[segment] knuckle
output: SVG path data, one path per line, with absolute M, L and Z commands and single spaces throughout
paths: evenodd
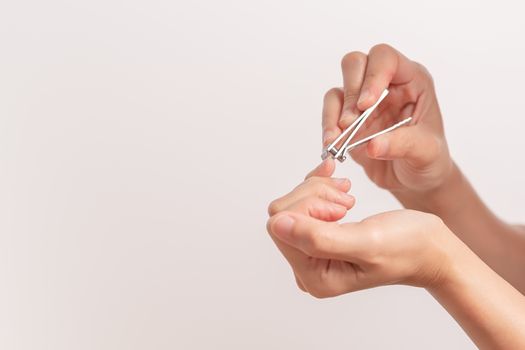
M 380 230 L 374 229 L 372 230 L 371 230 L 369 234 L 370 242 L 369 242 L 372 249 L 376 251 L 376 252 L 381 250 L 380 249 L 383 245 L 384 241 L 384 237 L 382 232 Z
M 426 76 L 430 78 L 432 77 L 430 73 L 426 67 L 422 64 L 416 61 L 412 61 L 415 66 L 417 71 Z
M 349 105 L 353 106 L 357 100 L 360 94 L 360 90 L 356 89 L 357 90 L 352 91 L 349 89 L 348 89 L 345 94 L 343 100 L 345 105 Z
M 307 251 L 309 255 L 313 257 L 317 257 L 321 258 L 326 256 L 326 255 L 333 250 L 333 243 L 329 236 L 326 235 L 321 232 L 311 231 L 306 235 L 304 243 L 305 247 L 305 251 Z
M 415 66 L 416 71 L 427 85 L 433 88 L 434 84 L 434 79 L 432 75 L 428 69 L 422 64 L 418 62 L 414 61 L 412 61 Z
M 279 212 L 280 211 L 281 211 L 280 199 L 276 199 L 271 202 L 268 207 L 268 212 L 269 216 L 273 216 Z
M 332 194 L 332 188 L 328 185 L 325 183 L 320 183 L 316 185 L 316 194 L 321 198 L 328 200 L 332 200 L 334 196 Z
M 304 292 L 306 292 L 306 290 L 303 283 L 301 281 L 297 272 L 294 271 L 295 279 L 297 287 Z
M 366 83 L 367 87 L 373 86 L 374 84 L 385 81 L 390 82 L 392 79 L 395 73 L 392 69 L 385 69 L 379 72 L 377 71 L 367 71 L 365 81 L 366 79 Z
M 312 195 L 308 195 L 308 196 L 302 199 L 301 202 L 302 202 L 307 205 L 312 206 L 310 205 L 315 205 L 318 201 L 319 199 L 316 197 Z
M 307 184 L 312 184 L 319 180 L 317 179 L 320 177 L 316 176 L 310 176 L 309 178 L 305 179 L 304 183 Z
M 320 199 L 314 196 L 309 196 L 301 200 L 302 204 L 308 208 L 311 216 L 317 217 L 318 212 L 319 214 L 319 209 Z
M 367 55 L 361 52 L 357 51 L 353 51 L 346 54 L 345 54 L 341 60 L 341 65 L 342 69 L 346 69 L 353 66 L 358 65 L 364 66 L 366 65 Z
M 374 228 L 368 230 L 367 248 L 363 255 L 364 260 L 368 263 L 372 265 L 381 265 L 382 261 L 382 256 L 383 248 L 385 244 L 385 238 L 383 232 Z
M 326 187 L 326 178 L 318 176 L 313 176 L 309 178 L 304 182 L 307 182 L 309 186 L 317 190 L 321 190 L 325 185 Z
M 395 49 L 391 46 L 388 44 L 384 43 L 380 43 L 375 45 L 370 49 L 370 53 L 386 53 L 393 52 Z
M 373 80 L 375 80 L 380 76 L 377 71 L 370 71 L 370 70 L 366 72 L 366 78 L 368 81 Z
M 318 185 L 319 181 L 317 176 L 312 176 L 308 178 L 301 184 L 301 187 L 307 191 L 307 192 L 311 192 L 315 190 L 315 189 Z
M 334 88 L 329 89 L 324 95 L 323 99 L 325 103 L 328 101 L 333 99 L 334 98 L 338 98 L 342 95 L 342 91 L 341 89 L 337 87 L 332 87 Z
M 304 250 L 309 254 L 307 255 L 314 257 L 318 256 L 322 249 L 321 245 L 317 236 L 314 232 L 310 231 L 309 231 L 304 235 L 303 240 L 303 246 Z

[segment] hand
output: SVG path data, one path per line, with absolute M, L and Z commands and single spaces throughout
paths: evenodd
M 363 111 L 376 102 L 384 89 L 388 88 L 390 92 L 374 112 L 367 123 L 362 127 L 355 140 L 390 126 L 411 115 L 413 119 L 410 126 L 403 127 L 374 139 L 365 146 L 359 147 L 351 152 L 352 157 L 363 166 L 370 179 L 383 188 L 396 192 L 422 193 L 438 188 L 451 172 L 452 164 L 444 134 L 441 116 L 431 77 L 426 69 L 418 63 L 411 61 L 390 46 L 382 44 L 372 48 L 368 55 L 360 52 L 353 52 L 345 55 L 342 61 L 344 88 L 333 88 L 325 94 L 323 113 L 323 146 L 328 145 Z
M 455 251 L 458 241 L 437 216 L 409 210 L 402 210 L 384 213 L 370 217 L 360 222 L 343 224 L 337 223 L 354 204 L 354 199 L 345 193 L 351 188 L 348 180 L 331 178 L 335 165 L 331 159 L 324 162 L 309 175 L 305 181 L 288 194 L 272 202 L 269 209 L 270 218 L 266 227 L 272 238 L 292 267 L 299 287 L 317 297 L 330 297 L 361 289 L 390 284 L 407 284 L 425 287 L 439 284 L 450 263 L 449 252 Z

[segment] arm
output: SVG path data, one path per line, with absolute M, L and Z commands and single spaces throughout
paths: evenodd
M 493 269 L 524 294 L 525 292 L 525 277 L 523 273 L 525 269 L 525 236 L 523 226 L 515 226 L 507 224 L 494 215 L 483 202 L 458 167 L 454 165 L 450 174 L 442 185 L 424 194 L 410 193 L 401 191 L 393 193 L 400 202 L 406 207 L 432 213 L 438 215 L 457 236 L 461 239 Z
M 463 253 L 456 255 L 454 263 L 441 284 L 427 289 L 456 320 L 480 349 L 520 349 L 525 348 L 525 297 L 486 265 L 473 253 L 465 249 Z

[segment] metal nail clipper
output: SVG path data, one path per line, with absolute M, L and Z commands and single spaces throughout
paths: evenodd
M 324 149 L 321 157 L 323 160 L 330 156 L 342 162 L 346 159 L 346 153 L 376 137 L 396 129 L 409 123 L 413 117 L 409 117 L 387 128 L 353 143 L 349 143 L 355 136 L 359 130 L 361 128 L 372 113 L 385 97 L 388 95 L 389 91 L 385 89 L 377 101 L 372 106 L 367 109 L 349 126 L 330 144 Z M 350 134 L 343 143 L 339 149 L 335 146 L 348 134 Z

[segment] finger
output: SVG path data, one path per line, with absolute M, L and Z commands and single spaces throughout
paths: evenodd
M 429 130 L 425 126 L 418 124 L 419 125 L 408 126 L 400 128 L 371 140 L 367 147 L 367 153 L 370 158 L 387 160 L 404 159 L 414 166 L 419 167 L 425 166 L 433 162 L 441 151 L 441 141 Z
M 322 116 L 323 145 L 323 148 L 332 142 L 342 132 L 338 125 L 339 120 L 343 104 L 343 93 L 342 89 L 338 88 L 333 88 L 326 93 L 324 97 Z
M 410 82 L 414 78 L 416 71 L 416 65 L 406 57 L 390 46 L 385 44 L 381 44 L 373 47 L 369 52 L 366 71 L 364 80 L 357 105 L 360 110 L 364 110 L 369 107 L 377 101 L 384 89 L 388 88 L 389 84 L 402 84 Z
M 344 86 L 344 96 L 343 101 L 344 101 L 341 113 L 341 117 L 339 123 L 339 127 L 343 129 L 347 128 L 357 117 L 359 115 L 359 111 L 357 107 L 357 103 L 363 82 L 367 65 L 367 57 L 364 53 L 358 52 L 352 52 L 345 55 L 342 60 L 341 64 Z
M 320 164 L 306 175 L 305 179 L 307 179 L 314 176 L 321 177 L 328 177 L 332 176 L 335 170 L 335 161 L 331 158 L 327 158 Z
M 299 276 L 308 273 L 308 269 L 307 271 L 309 257 L 300 250 L 285 243 L 278 239 L 270 232 L 269 232 L 272 239 L 281 253 L 287 261 L 291 267 L 294 273 L 298 287 L 302 290 L 307 291 Z
M 279 250 L 290 265 L 294 273 L 298 287 L 303 291 L 307 291 L 300 277 L 301 276 L 305 276 L 308 272 L 308 263 L 310 258 L 300 250 L 287 244 L 275 237 L 275 235 L 271 232 L 270 227 L 270 221 L 268 221 L 267 226 L 267 230 L 271 238 L 274 242 Z
M 303 197 L 314 196 L 345 206 L 349 209 L 353 204 L 353 197 L 347 193 L 351 186 L 350 180 L 343 178 L 321 178 L 315 177 L 309 179 L 299 186 L 297 191 L 301 193 L 300 197 L 305 198 Z
M 306 288 L 305 288 L 303 283 L 297 274 L 297 273 L 294 272 L 296 283 L 299 289 L 303 291 L 303 292 L 307 292 Z
M 349 208 L 333 202 L 328 201 L 324 199 L 316 197 L 307 197 L 294 203 L 284 210 L 305 215 L 324 221 L 337 221 L 342 219 L 346 214 Z M 355 203 L 355 198 L 353 202 Z
M 332 186 L 344 192 L 348 192 L 350 190 L 351 184 L 350 180 L 346 178 L 331 178 L 335 170 L 335 161 L 331 158 L 327 158 L 320 164 L 314 169 L 306 175 L 304 182 L 297 187 L 299 187 L 306 183 L 316 183 L 320 184 L 324 183 Z
M 361 240 L 359 237 L 360 223 L 350 224 L 346 224 L 344 229 L 336 223 L 325 222 L 300 214 L 289 212 L 283 212 L 271 218 L 268 222 L 268 230 L 278 239 L 312 257 L 329 259 L 333 259 L 354 262 L 354 257 L 363 249 Z M 355 232 L 350 231 L 355 228 Z
M 298 186 L 291 192 L 271 202 L 268 208 L 268 212 L 271 217 L 281 211 L 285 210 L 293 204 L 304 198 L 311 197 L 317 197 L 343 206 L 349 210 L 354 205 L 355 201 L 354 197 L 346 193 L 350 188 L 351 185 L 349 179 L 340 179 L 316 177 L 312 177 L 307 180 Z

